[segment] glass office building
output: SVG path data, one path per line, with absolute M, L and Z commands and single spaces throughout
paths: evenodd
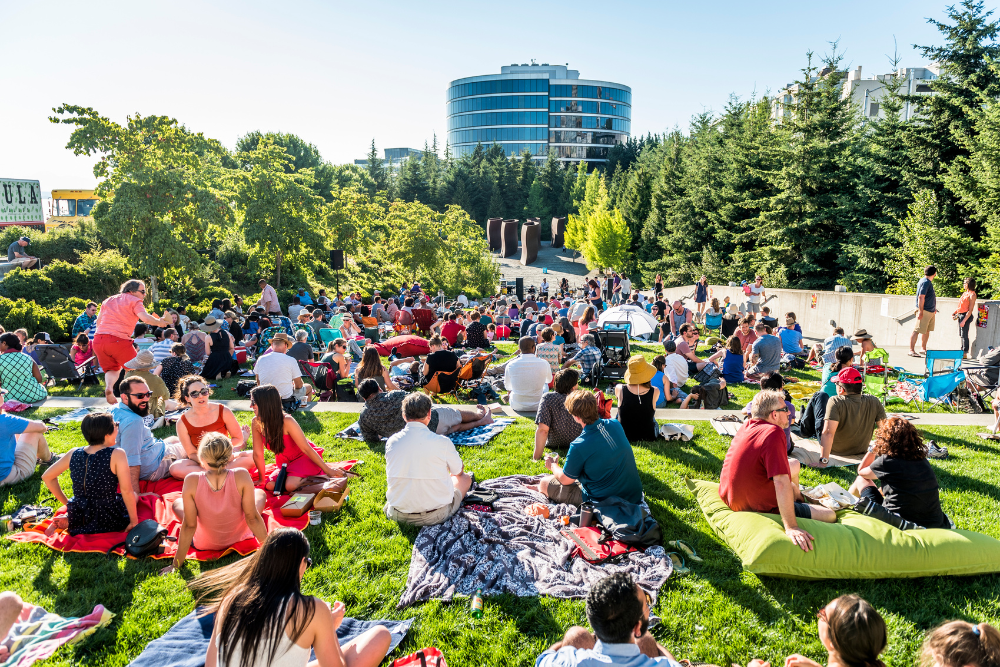
M 578 71 L 559 66 L 533 64 L 502 66 L 500 74 L 470 77 L 452 81 L 447 92 L 447 137 L 453 155 L 459 157 L 472 152 L 478 142 L 487 147 L 496 142 L 509 155 L 520 155 L 527 149 L 538 159 L 545 159 L 551 148 L 562 162 L 604 162 L 612 146 L 626 141 L 630 134 L 631 110 L 631 90 L 628 86 L 604 81 L 580 80 Z

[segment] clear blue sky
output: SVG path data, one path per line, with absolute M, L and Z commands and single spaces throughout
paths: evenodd
M 420 147 L 436 132 L 443 148 L 445 129 L 445 90 L 451 79 L 499 72 L 500 65 L 529 62 L 567 63 L 585 78 L 622 82 L 633 89 L 633 135 L 686 126 L 693 113 L 722 109 L 729 96 L 775 91 L 798 76 L 808 50 L 825 53 L 831 40 L 839 39 L 848 66 L 862 65 L 864 76 L 887 72 L 896 37 L 903 66 L 927 65 L 911 45 L 940 44 L 940 36 L 925 18 L 944 19 L 945 2 L 846 0 L 835 4 L 797 1 L 635 2 L 379 2 L 235 2 L 174 0 L 166 3 L 47 0 L 43 2 L 0 1 L 4 27 L 0 47 L 0 177 L 40 179 L 42 189 L 93 186 L 92 159 L 75 156 L 64 148 L 71 128 L 47 122 L 51 108 L 63 102 L 92 107 L 121 123 L 132 113 L 168 115 L 232 148 L 238 137 L 251 130 L 292 132 L 317 145 L 325 159 L 341 164 L 364 156 L 373 137 L 379 147 Z

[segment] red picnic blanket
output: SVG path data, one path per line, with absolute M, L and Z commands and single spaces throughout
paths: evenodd
M 58 531 L 49 537 L 44 533 L 51 520 L 45 520 L 36 525 L 17 533 L 8 534 L 7 538 L 15 541 L 41 543 L 55 550 L 65 552 L 105 553 L 113 546 L 125 540 L 126 532 L 105 533 L 71 536 L 67 531 Z M 140 492 L 144 494 L 137 497 L 137 517 L 140 522 L 147 519 L 153 519 L 166 528 L 170 537 L 179 537 L 181 523 L 173 513 L 171 503 L 182 494 L 183 481 L 169 478 L 155 482 L 140 482 Z M 279 496 L 268 495 L 262 515 L 268 533 L 282 526 L 292 527 L 302 530 L 308 523 L 308 514 L 295 518 L 282 516 L 279 508 L 289 499 L 290 494 Z M 192 546 L 187 555 L 188 559 L 200 561 L 214 560 L 233 552 L 246 556 L 260 547 L 257 539 L 252 537 L 235 544 L 225 550 L 197 550 Z M 151 557 L 157 559 L 171 559 L 176 554 L 177 542 L 172 540 L 163 542 L 163 553 Z M 357 464 L 357 459 L 330 464 L 348 471 Z M 267 466 L 268 475 L 276 467 L 273 463 Z M 125 548 L 119 548 L 115 553 L 123 556 Z M 64 514 L 66 508 L 61 508 L 56 516 Z

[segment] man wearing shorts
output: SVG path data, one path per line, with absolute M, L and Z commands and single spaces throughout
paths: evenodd
M 932 266 L 927 266 L 924 272 L 924 277 L 918 282 L 916 295 L 916 320 L 914 330 L 911 336 L 909 357 L 922 357 L 921 353 L 916 352 L 915 347 L 918 337 L 921 336 L 922 352 L 926 353 L 928 340 L 930 332 L 934 330 L 936 309 L 936 297 L 932 281 L 936 276 L 936 268 Z
M 139 484 L 140 480 L 157 481 L 171 476 L 171 465 L 178 465 L 178 478 L 183 478 L 183 472 L 195 472 L 201 469 L 196 462 L 188 460 L 183 446 L 175 435 L 163 440 L 155 438 L 143 419 L 149 414 L 149 405 L 152 393 L 143 378 L 133 376 L 125 379 L 121 385 L 121 401 L 110 411 L 119 428 L 116 437 L 116 446 L 121 448 L 127 455 L 132 487 L 137 493 L 141 490 Z M 179 467 L 185 467 L 187 471 L 181 471 Z
M 49 465 L 58 459 L 50 451 L 44 434 L 48 427 L 41 421 L 31 420 L 0 412 L 0 486 L 12 485 L 31 477 L 40 458 L 43 465 Z
M 365 404 L 360 413 L 358 422 L 362 437 L 367 443 L 378 444 L 382 438 L 388 438 L 403 430 L 407 426 L 401 410 L 403 402 L 409 394 L 403 390 L 384 391 L 375 379 L 369 378 L 359 384 L 358 393 Z M 467 430 L 492 423 L 493 419 L 488 406 L 480 405 L 475 410 L 463 409 L 442 405 L 433 405 L 428 429 L 432 432 L 443 435 Z
M 431 418 L 432 400 L 424 393 L 411 393 L 402 401 L 402 415 L 406 423 L 405 428 L 388 439 L 385 449 L 387 488 L 387 500 L 384 510 L 388 518 L 403 523 L 419 526 L 440 524 L 456 513 L 473 485 L 473 477 L 464 471 L 464 465 L 452 441 L 447 437 L 433 433 L 428 428 Z
M 810 519 L 831 523 L 836 522 L 836 513 L 828 508 L 804 503 L 799 487 L 799 461 L 787 457 L 787 442 L 784 430 L 789 425 L 789 414 L 783 392 L 779 390 L 767 389 L 758 393 L 752 404 L 752 416 L 737 433 L 727 453 L 722 469 L 719 488 L 719 496 L 732 510 L 780 514 L 787 537 L 806 552 L 812 550 L 814 537 L 798 526 L 798 519 Z
M 291 343 L 286 333 L 280 332 L 271 337 L 270 352 L 260 356 L 256 362 L 253 369 L 258 385 L 270 384 L 275 386 L 279 392 L 282 401 L 297 400 L 303 403 L 307 403 L 314 392 L 313 387 L 302 380 L 302 374 L 297 360 L 286 354 Z
M 172 326 L 172 319 L 165 316 L 161 317 L 148 313 L 143 304 L 146 293 L 145 284 L 139 280 L 128 280 L 121 286 L 120 293 L 104 300 L 97 317 L 95 338 L 93 347 L 101 367 L 105 372 L 105 393 L 107 401 L 112 405 L 116 404 L 114 389 L 125 363 L 132 360 L 138 354 L 131 338 L 138 320 L 147 324 L 165 328 Z

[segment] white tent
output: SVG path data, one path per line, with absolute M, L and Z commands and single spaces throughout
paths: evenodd
M 602 327 L 607 322 L 629 322 L 631 326 L 631 337 L 638 337 L 652 334 L 658 324 L 653 316 L 645 311 L 642 307 L 628 304 L 616 306 L 608 309 L 601 314 L 598 321 Z

